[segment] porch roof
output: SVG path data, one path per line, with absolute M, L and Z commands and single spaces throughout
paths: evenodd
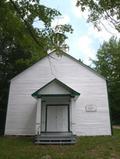
M 32 96 L 36 98 L 41 98 L 43 96 L 66 96 L 68 95 L 72 97 L 79 96 L 80 94 L 80 93 L 71 88 L 70 87 L 59 80 L 55 78 L 56 79 L 54 79 L 46 84 L 42 87 L 33 93 Z M 55 91 L 57 92 L 55 92 L 53 91 L 55 87 L 53 88 L 49 86 L 53 86 L 51 85 L 56 84 L 56 88 L 58 86 L 59 89 Z M 60 90 L 60 89 L 63 91 L 62 93 Z M 48 89 L 49 87 L 49 91 Z

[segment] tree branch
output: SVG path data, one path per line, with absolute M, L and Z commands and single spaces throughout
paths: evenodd
M 42 47 L 45 46 L 40 44 L 40 43 L 35 36 L 31 28 L 31 27 L 27 21 L 22 17 L 18 7 L 17 6 L 14 2 L 13 0 L 10 0 L 11 3 L 19 15 L 21 19 L 22 19 L 30 34 L 32 38 L 36 43 L 36 44 L 42 48 L 43 50 L 46 48 Z M 46 51 L 47 50 L 45 50 L 45 51 Z

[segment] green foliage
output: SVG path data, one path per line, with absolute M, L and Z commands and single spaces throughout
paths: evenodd
M 113 37 L 108 41 L 110 42 L 104 42 L 102 46 L 100 48 L 97 53 L 97 60 L 95 61 L 93 61 L 95 65 L 95 69 L 101 74 L 108 80 L 108 88 L 109 94 L 110 106 L 111 106 L 113 122 L 119 122 L 120 124 L 120 40 L 118 40 L 114 37 Z
M 51 28 L 51 23 L 53 19 L 57 16 L 61 15 L 59 12 L 54 9 L 47 8 L 46 6 L 40 5 L 39 1 L 37 0 L 25 0 L 15 1 L 11 0 L 9 1 L 5 0 L 1 0 L 0 3 L 0 30 L 6 34 L 14 38 L 15 41 L 23 48 L 33 52 L 37 54 L 46 54 L 48 49 L 51 49 L 52 44 L 51 41 L 51 37 L 57 36 L 56 35 L 55 29 Z M 44 29 L 40 28 L 34 28 L 33 25 L 35 18 L 38 18 L 39 21 L 43 22 L 44 26 Z M 73 30 L 72 29 L 70 25 L 62 26 L 60 30 L 62 34 L 65 34 L 65 32 L 69 32 Z M 67 38 L 66 35 L 65 38 Z
M 7 104 L 7 100 L 9 84 L 11 78 L 12 78 L 19 73 L 29 66 L 37 61 L 42 57 L 46 55 L 47 55 L 48 50 L 52 50 L 57 51 L 58 54 L 62 52 L 64 48 L 65 45 L 66 47 L 65 41 L 67 38 L 66 33 L 72 33 L 72 29 L 70 25 L 64 25 L 56 26 L 56 28 L 52 28 L 51 25 L 52 20 L 57 16 L 58 16 L 62 15 L 57 10 L 49 8 L 43 5 L 41 5 L 39 0 L 0 0 L 0 111 L 2 106 L 3 107 L 5 108 Z M 38 28 L 33 27 L 34 22 L 36 18 L 41 22 L 43 23 L 44 27 Z M 0 115 L 0 121 L 1 119 L 1 113 Z
M 77 0 L 77 1 L 76 5 L 81 7 L 81 10 L 84 11 L 87 9 L 89 10 L 88 22 L 92 22 L 97 28 L 99 28 L 99 24 L 101 23 L 103 19 L 107 20 L 114 26 L 116 30 L 118 30 L 119 33 L 120 31 L 120 0 Z

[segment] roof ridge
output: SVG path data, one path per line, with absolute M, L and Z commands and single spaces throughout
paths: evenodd
M 107 79 L 89 66 L 87 65 L 82 62 L 78 61 L 75 57 L 71 56 L 70 54 L 64 52 L 64 53 L 63 52 L 60 55 L 64 55 L 70 58 L 77 62 L 79 64 L 96 74 L 98 76 L 105 80 Z M 16 78 L 15 78 L 30 68 L 38 63 L 37 63 L 40 62 L 43 59 L 50 56 L 51 54 L 57 54 L 55 52 L 51 52 L 51 53 L 45 55 L 45 56 L 42 57 L 41 59 L 38 60 L 37 62 L 31 65 L 32 65 L 25 69 L 26 69 L 19 73 L 19 74 L 16 75 L 15 77 L 14 77 L 10 81 L 11 81 Z M 57 55 L 58 55 L 58 54 Z

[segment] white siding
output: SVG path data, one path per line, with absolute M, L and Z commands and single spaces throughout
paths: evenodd
M 34 92 L 56 77 L 58 79 L 81 94 L 76 101 L 73 102 L 72 107 L 72 124 L 71 122 L 73 133 L 77 135 L 110 135 L 111 133 L 109 113 L 107 93 L 106 85 L 106 81 L 85 67 L 81 65 L 72 59 L 64 55 L 61 58 L 54 54 L 50 55 L 55 57 L 53 58 L 47 57 L 43 59 L 25 71 L 14 78 L 11 83 L 8 106 L 6 125 L 5 134 L 20 135 L 31 135 L 35 134 L 35 129 L 36 107 L 36 100 L 30 95 Z M 98 109 L 94 112 L 86 112 L 85 107 L 92 104 Z
M 40 90 L 38 94 L 59 94 L 57 93 L 62 94 L 70 94 L 70 92 L 66 90 L 66 89 L 62 87 L 57 83 L 54 81 L 48 85 L 41 90 Z

